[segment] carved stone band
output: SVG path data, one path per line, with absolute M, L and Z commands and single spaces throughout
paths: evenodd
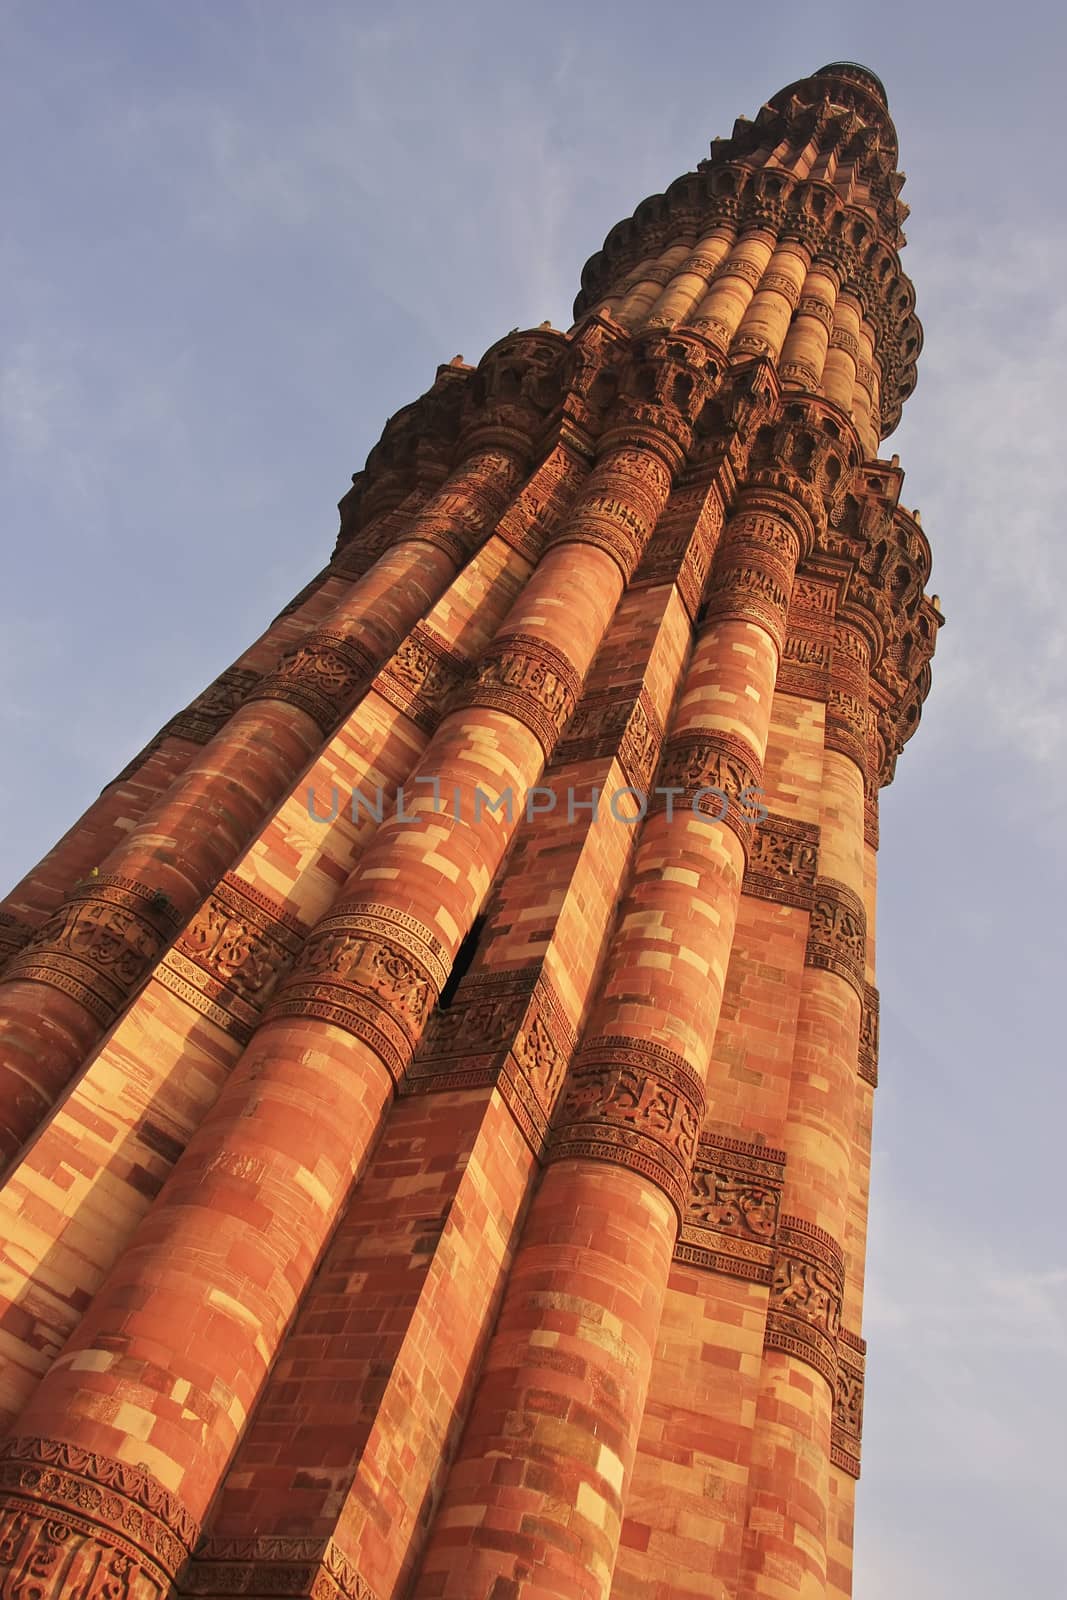
M 374 670 L 375 660 L 371 652 L 356 640 L 338 631 L 323 629 L 313 633 L 270 675 L 262 681 L 250 698 L 254 700 L 278 700 L 297 707 L 311 717 L 327 738 L 351 710 Z
M 831 1430 L 831 1458 L 833 1465 L 854 1478 L 859 1479 L 865 1382 L 866 1342 L 843 1327 L 839 1330 L 834 1402 Z
M 228 873 L 163 959 L 156 974 L 162 985 L 241 1043 L 248 1043 L 268 1000 L 297 957 L 308 931 L 305 925 L 251 885 Z
M 11 959 L 5 976 L 43 982 L 75 999 L 105 1028 L 117 1017 L 134 985 L 149 971 L 182 922 L 180 917 L 165 895 L 119 876 L 100 875 L 76 887 L 67 901 Z
M 879 991 L 871 984 L 865 983 L 863 988 L 858 1065 L 859 1076 L 873 1087 L 877 1087 L 880 1021 L 879 1008 Z
M 537 738 L 547 759 L 551 756 L 562 730 L 574 712 L 582 687 L 581 677 L 563 653 L 537 637 L 517 633 L 495 640 L 478 665 L 475 681 L 461 693 L 461 705 L 483 707 L 506 712 L 524 724 Z
M 672 474 L 666 463 L 649 450 L 626 446 L 612 449 L 596 464 L 569 522 L 553 536 L 551 543 L 576 542 L 602 549 L 617 562 L 627 582 L 632 578 L 670 491 Z
M 689 1199 L 673 1256 L 689 1265 L 768 1285 L 771 1281 L 781 1193 L 784 1179 L 785 1153 L 767 1146 L 729 1138 L 705 1135 L 701 1138 L 692 1175 Z
M 247 1539 L 208 1538 L 201 1544 L 182 1584 L 182 1594 L 216 1600 L 236 1595 L 269 1595 L 280 1600 L 303 1600 L 310 1595 L 316 1600 L 376 1600 L 376 1596 L 333 1540 L 279 1536 L 261 1536 Z
M 862 1001 L 864 996 L 866 953 L 866 915 L 863 903 L 853 890 L 833 879 L 818 879 L 815 885 L 805 958 L 806 965 L 835 973 L 850 983 Z
M 844 1273 L 843 1256 L 837 1243 L 826 1232 L 796 1217 L 780 1217 L 772 1282 L 765 1332 L 765 1348 L 782 1351 L 810 1365 L 824 1377 L 833 1389 L 836 1380 L 837 1348 L 843 1293 Z
M 808 910 L 812 907 L 818 868 L 819 829 L 817 825 L 795 821 L 791 818 L 770 814 L 757 825 L 751 835 L 742 892 L 754 897 Z
M 567 727 L 566 736 L 555 752 L 554 769 L 565 763 L 617 757 L 628 784 L 645 792 L 649 788 L 662 741 L 662 728 L 647 691 L 633 692 L 620 687 L 617 691 L 610 691 L 583 699 Z
M 397 1081 L 403 1076 L 430 1010 L 445 983 L 451 964 L 448 953 L 432 933 L 415 919 L 386 906 L 367 904 L 339 910 L 322 920 L 309 937 L 290 976 L 269 1009 L 270 1016 L 317 1018 L 348 1031 L 372 1047 Z
M 144 1467 L 127 1464 L 56 1441 L 34 1438 L 12 1438 L 0 1448 L 0 1574 L 4 1575 L 3 1593 L 19 1600 L 54 1600 L 77 1596 L 79 1600 L 164 1600 L 173 1593 L 172 1584 L 195 1545 L 199 1529 L 182 1505 Z
M 713 734 L 678 734 L 667 739 L 656 783 L 656 790 L 674 790 L 673 796 L 657 792 L 651 801 L 650 812 L 688 810 L 694 807 L 713 821 L 721 820 L 735 832 L 747 850 L 757 814 L 758 798 L 747 797 L 745 791 L 761 790 L 762 768 L 756 755 L 743 741 L 731 735 L 717 732 Z
M 496 1086 L 535 1155 L 544 1154 L 549 1125 L 569 1062 L 576 1048 L 576 1035 L 540 963 L 527 968 L 464 978 L 449 1008 L 435 1010 L 402 1087 L 404 1094 Z
M 550 1148 L 550 1159 L 596 1159 L 631 1168 L 658 1185 L 674 1204 L 681 1224 L 689 1196 L 690 1176 L 705 1105 L 704 1085 L 682 1057 L 657 1044 L 623 1037 L 604 1037 L 588 1042 L 569 1074 L 559 1123 Z
M 471 669 L 470 661 L 434 633 L 428 625 L 419 623 L 374 679 L 373 687 L 388 702 L 407 716 L 424 732 L 432 733 L 443 713 L 447 699 Z

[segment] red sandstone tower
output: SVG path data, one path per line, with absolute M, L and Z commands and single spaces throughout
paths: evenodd
M 242 657 L 154 739 L 5 903 L 0 993 L 1 1291 L 0 1597 L 5 1600 L 153 1600 L 172 1595 L 444 1600 L 774 1600 L 848 1596 L 864 1375 L 861 1305 L 878 1008 L 873 962 L 878 793 L 919 718 L 940 614 L 924 593 L 930 548 L 880 448 L 914 383 L 921 333 L 897 252 L 903 241 L 896 140 L 881 83 L 865 68 L 838 62 L 781 91 L 705 160 L 618 225 L 585 268 L 572 331 L 516 331 L 470 368 L 458 358 L 387 428 L 344 501 L 335 555 Z

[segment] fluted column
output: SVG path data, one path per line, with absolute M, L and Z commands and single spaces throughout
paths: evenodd
M 384 1106 L 408 1064 L 456 954 L 514 831 L 525 799 L 575 705 L 582 680 L 666 499 L 681 449 L 670 437 L 626 425 L 604 441 L 601 457 L 578 502 L 487 652 L 465 704 L 445 717 L 409 787 L 408 816 L 384 823 L 329 915 L 318 924 L 285 986 L 153 1208 L 20 1419 L 14 1452 L 51 1437 L 110 1461 L 147 1460 L 186 1518 L 198 1523 L 211 1500 L 296 1303 L 381 1121 Z M 66 1514 L 41 1485 L 23 1547 L 30 1550 L 44 1524 Z M 95 1531 L 83 1540 L 86 1553 L 111 1549 L 110 1536 Z M 184 1396 L 178 1415 L 170 1400 L 176 1383 Z M 444 810 L 436 806 L 433 780 L 438 779 Z
M 355 703 L 371 676 L 454 578 L 470 542 L 488 533 L 522 476 L 518 454 L 495 445 L 474 451 L 415 521 L 407 537 L 391 548 L 279 670 L 265 679 L 149 816 L 101 863 L 99 871 L 11 962 L 0 990 L 0 1156 L 10 1159 L 104 1030 L 113 1022 L 158 955 L 227 869 L 317 749 Z
M 785 1124 L 778 1140 L 787 1156 L 754 1435 L 739 1595 L 742 1600 L 780 1600 L 784 1594 L 822 1600 L 833 1590 L 830 1533 L 833 1426 L 841 1338 L 844 1262 L 857 1092 L 857 1068 L 866 963 L 864 811 L 869 644 L 861 629 L 839 619 L 833 626 L 819 824 L 819 872 L 814 891 Z
M 465 1436 L 413 1595 L 462 1600 L 494 1594 L 566 1594 L 574 1600 L 599 1600 L 608 1593 L 673 1248 L 703 1112 L 704 1088 L 744 869 L 749 810 L 743 791 L 758 788 L 786 610 L 796 560 L 811 540 L 811 521 L 802 503 L 777 490 L 754 488 L 743 493 L 713 567 L 707 625 L 698 639 L 666 748 L 657 788 L 670 792 L 643 825 L 632 881 L 607 959 L 605 980 L 568 1083 L 547 1171 L 535 1196 Z M 505 1485 L 494 1472 L 502 1453 L 510 1462 Z M 711 797 L 717 789 L 730 794 L 728 807 Z
M 690 319 L 690 325 L 727 349 L 742 320 L 771 257 L 774 247 L 774 235 L 765 229 L 745 231 L 713 272 L 711 286 L 696 307 Z

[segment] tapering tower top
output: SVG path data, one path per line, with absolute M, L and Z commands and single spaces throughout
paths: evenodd
M 899 262 L 907 207 L 898 199 L 905 177 L 897 168 L 898 145 L 883 83 L 873 72 L 856 62 L 832 62 L 777 92 L 752 119 L 739 116 L 729 137 L 713 139 L 708 159 L 641 204 L 609 233 L 602 249 L 587 262 L 575 306 L 576 320 L 601 311 L 631 331 L 687 326 L 711 341 L 732 362 L 764 355 L 775 362 L 783 387 L 831 400 L 852 420 L 870 458 L 899 422 L 903 403 L 914 387 L 923 331 L 914 311 L 914 291 Z

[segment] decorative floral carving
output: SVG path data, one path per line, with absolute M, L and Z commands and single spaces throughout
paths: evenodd
M 635 694 L 620 686 L 618 690 L 583 699 L 566 729 L 566 736 L 555 752 L 555 767 L 568 762 L 617 757 L 628 784 L 642 790 L 648 790 L 662 738 L 662 730 L 648 694 L 642 689 Z
M 391 704 L 403 712 L 424 732 L 432 732 L 440 719 L 449 696 L 470 670 L 470 661 L 434 633 L 426 623 L 419 623 L 374 679 L 374 687 Z
M 685 734 L 668 737 L 656 783 L 657 790 L 676 790 L 671 803 L 674 812 L 696 806 L 697 810 L 730 826 L 747 847 L 757 814 L 758 796 L 750 799 L 744 791 L 760 790 L 762 783 L 762 768 L 755 753 L 742 741 L 729 734 L 701 735 Z M 650 809 L 666 809 L 670 796 L 657 794 Z
M 831 1430 L 831 1457 L 833 1464 L 854 1478 L 859 1478 L 864 1398 L 866 1345 L 864 1340 L 842 1327 L 839 1331 L 834 1401 Z
M 273 1536 L 262 1536 L 245 1539 L 208 1538 L 202 1542 L 181 1586 L 184 1594 L 214 1600 L 235 1595 L 259 1596 L 268 1595 L 294 1600 L 377 1600 L 374 1592 L 332 1539 Z

